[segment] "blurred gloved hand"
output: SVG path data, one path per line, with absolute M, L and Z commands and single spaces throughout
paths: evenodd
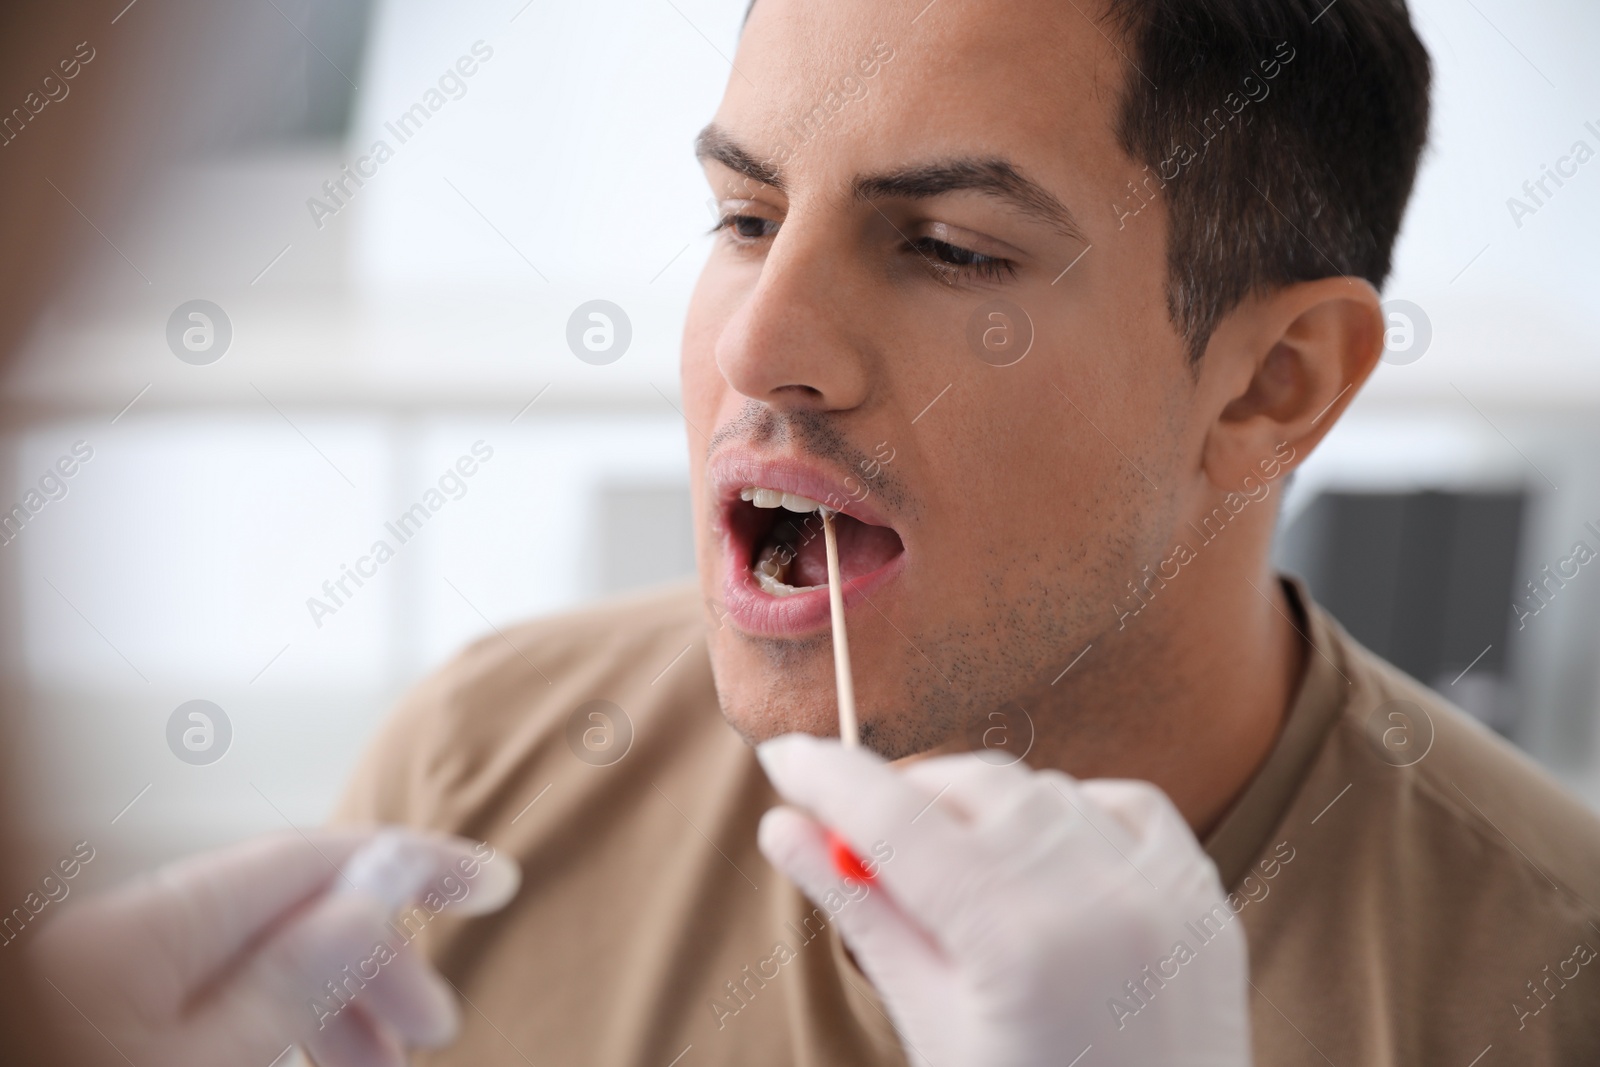
M 452 1040 L 459 1022 L 453 993 L 408 939 L 446 908 L 468 915 L 494 911 L 513 897 L 521 877 L 514 861 L 468 839 L 385 828 L 384 831 L 281 833 L 185 859 L 65 911 L 44 928 L 34 946 L 34 963 L 53 988 L 44 990 L 77 1056 L 72 1062 L 160 1064 L 166 1067 L 267 1067 L 294 1042 L 306 1047 L 321 1067 L 404 1067 L 406 1046 L 436 1046 Z M 399 922 L 389 923 L 409 903 Z
M 974 755 L 938 757 L 895 769 L 866 750 L 845 748 L 837 740 L 790 734 L 759 746 L 759 758 L 779 793 L 797 807 L 774 808 L 762 818 L 759 841 L 764 854 L 818 904 L 831 895 L 842 938 L 885 1002 L 911 1062 L 950 1067 L 1069 1067 L 1092 1045 L 1083 1067 L 1249 1065 L 1246 942 L 1210 862 L 1167 797 L 1152 785 L 1131 781 L 1075 780 L 1059 772 L 995 766 Z M 830 827 L 869 863 L 870 891 L 844 883 L 832 857 L 825 827 Z

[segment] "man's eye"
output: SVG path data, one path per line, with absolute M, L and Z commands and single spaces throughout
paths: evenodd
M 931 237 L 922 237 L 910 242 L 910 248 L 945 280 L 954 280 L 960 276 L 974 276 L 995 282 L 1015 275 L 1015 264 L 1006 259 L 984 255 Z
M 732 214 L 722 217 L 712 231 L 728 230 L 737 241 L 753 241 L 773 236 L 779 228 L 779 222 L 755 216 Z
M 952 282 L 962 275 L 984 278 L 990 282 L 1000 282 L 1016 274 L 1016 263 L 984 254 L 932 237 L 919 237 L 909 245 L 942 279 Z

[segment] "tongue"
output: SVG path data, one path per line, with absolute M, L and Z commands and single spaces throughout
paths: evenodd
M 866 524 L 843 514 L 834 514 L 833 521 L 839 550 L 841 577 L 847 580 L 858 578 L 876 571 L 903 551 L 903 544 L 891 528 Z M 801 543 L 787 579 L 788 584 L 798 587 L 828 584 L 825 539 L 819 530 L 817 535 Z

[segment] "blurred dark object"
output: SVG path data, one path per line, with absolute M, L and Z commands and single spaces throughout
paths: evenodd
M 286 141 L 342 141 L 348 131 L 362 69 L 370 23 L 372 0 L 276 0 L 250 14 L 248 23 L 230 28 L 254 37 L 259 43 L 250 56 L 252 67 L 241 76 L 237 70 L 217 73 L 232 84 L 248 83 L 250 92 L 222 94 L 213 107 L 201 111 L 197 104 L 189 151 L 211 154 L 248 150 L 263 143 Z
M 1280 536 L 1275 555 L 1278 567 L 1305 579 L 1313 594 L 1361 643 L 1500 732 L 1511 736 L 1516 726 L 1516 704 L 1508 698 L 1506 683 L 1515 573 L 1527 499 L 1522 492 L 1464 493 L 1428 491 L 1409 493 L 1325 493 L 1318 497 Z

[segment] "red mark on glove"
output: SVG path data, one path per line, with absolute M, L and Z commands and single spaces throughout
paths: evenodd
M 866 883 L 875 882 L 875 876 L 863 863 L 840 836 L 831 830 L 827 830 L 826 835 L 833 863 L 836 869 L 842 876 Z

